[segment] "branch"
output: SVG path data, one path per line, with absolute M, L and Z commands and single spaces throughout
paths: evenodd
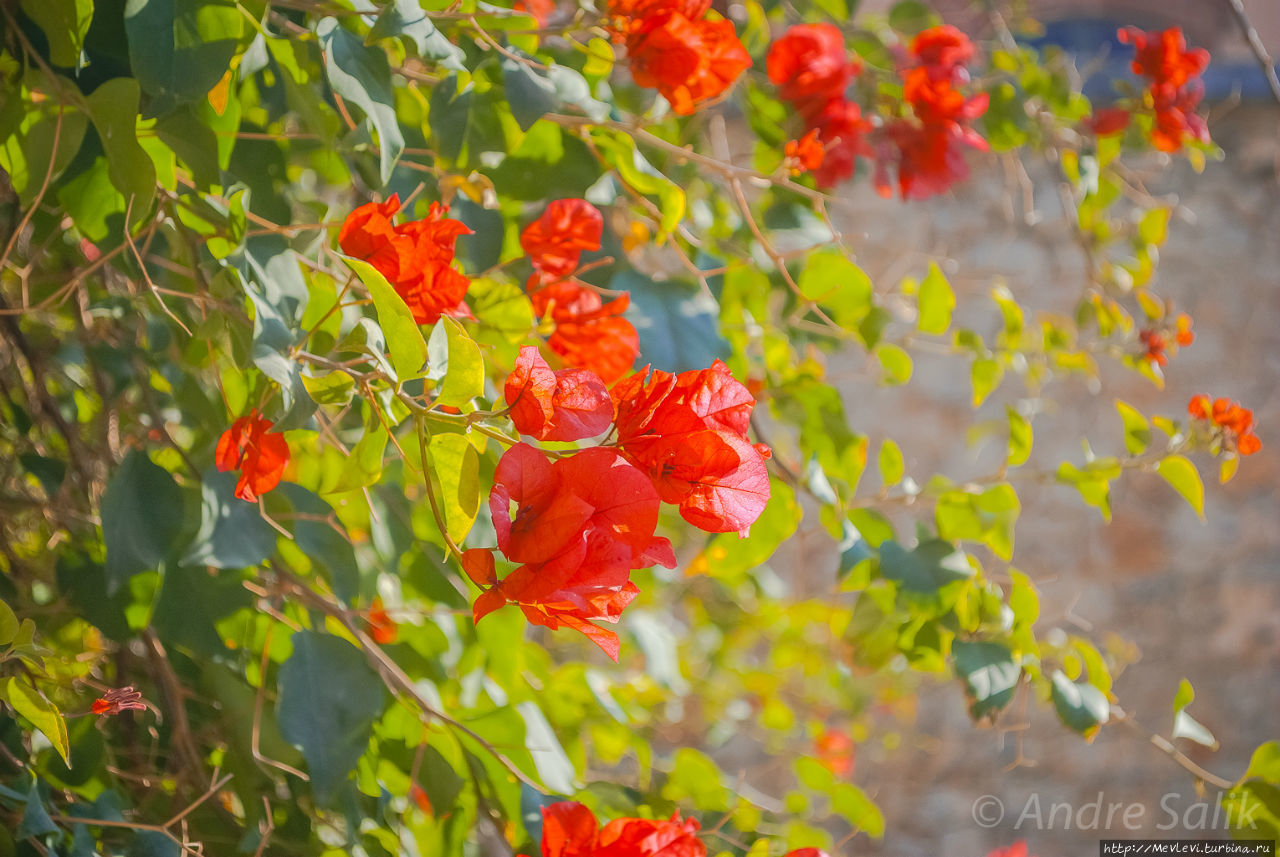
M 1261 67 L 1270 89 L 1275 100 L 1280 104 L 1280 79 L 1277 75 L 1274 63 L 1255 28 L 1250 20 L 1244 7 L 1243 0 L 1226 0 L 1232 11 L 1245 39 Z

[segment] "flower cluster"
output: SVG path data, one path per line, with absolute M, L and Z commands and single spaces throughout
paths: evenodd
M 1120 43 L 1132 45 L 1136 49 L 1131 70 L 1148 79 L 1148 102 L 1154 114 L 1152 141 L 1156 148 L 1168 152 L 1178 152 L 1187 140 L 1209 142 L 1207 124 L 1195 111 L 1203 95 L 1203 86 L 1198 77 L 1208 65 L 1209 53 L 1202 48 L 1188 49 L 1181 29 L 1176 27 L 1159 32 L 1146 32 L 1134 27 L 1127 27 L 1116 32 Z
M 700 104 L 723 94 L 752 62 L 729 20 L 706 18 L 711 5 L 710 0 L 611 0 L 608 10 L 611 28 L 616 40 L 625 42 L 633 78 L 639 86 L 657 89 L 667 100 L 676 114 L 689 116 Z
M 785 153 L 793 172 L 811 171 L 818 187 L 832 187 L 853 175 L 856 155 L 870 156 L 871 150 L 863 137 L 872 127 L 862 116 L 858 105 L 846 99 L 845 91 L 849 83 L 861 70 L 861 63 L 847 50 L 842 33 L 829 23 L 795 25 L 771 45 L 765 62 L 770 80 L 779 87 L 780 96 L 797 109 L 805 124 L 804 136 L 787 144 Z
M 590 809 L 580 803 L 563 801 L 542 808 L 543 817 L 541 851 L 542 857 L 705 857 L 707 847 L 696 837 L 700 826 L 696 819 L 680 819 L 678 811 L 668 821 L 637 818 L 617 818 L 602 827 Z
M 260 496 L 278 485 L 290 458 L 289 447 L 283 435 L 268 431 L 275 425 L 255 409 L 247 416 L 238 418 L 221 436 L 216 448 L 215 461 L 218 470 L 224 472 L 239 470 L 240 474 L 235 490 L 235 497 L 254 503 Z
M 1253 432 L 1253 412 L 1226 398 L 1211 399 L 1208 395 L 1200 394 L 1192 398 L 1187 408 L 1191 418 L 1211 424 L 1212 442 L 1226 452 L 1236 452 L 1243 456 L 1253 455 L 1263 447 L 1261 441 Z
M 888 162 L 896 162 L 899 194 L 904 198 L 920 199 L 942 193 L 969 175 L 964 155 L 965 147 L 987 152 L 989 147 L 985 139 L 968 124 L 986 112 L 989 97 L 984 93 L 967 97 L 957 88 L 968 82 L 969 76 L 965 64 L 974 54 L 973 44 L 964 33 L 952 26 L 937 26 L 918 33 L 909 46 L 911 63 L 904 71 L 903 97 L 915 117 L 892 120 L 885 128 L 888 144 L 882 147 L 875 179 L 878 192 L 887 197 L 892 191 L 887 169 Z
M 401 207 L 398 196 L 393 194 L 386 202 L 361 205 L 348 215 L 339 232 L 339 244 L 346 254 L 370 264 L 384 276 L 408 306 L 419 324 L 433 324 L 443 315 L 467 318 L 470 313 L 464 302 L 469 283 L 467 277 L 452 266 L 457 237 L 473 232 L 465 224 L 447 217 L 448 208 L 433 201 L 426 218 L 395 225 L 391 220 Z
M 661 502 L 677 503 L 687 521 L 711 532 L 746 531 L 763 510 L 770 493 L 764 462 L 770 450 L 745 440 L 754 399 L 719 361 L 709 369 L 673 375 L 645 370 L 617 384 L 610 395 L 601 379 L 585 369 L 552 370 L 534 347 L 525 346 L 504 386 L 504 397 L 518 432 L 538 440 L 577 441 L 601 435 L 612 426 L 616 433 L 615 445 L 588 448 L 554 457 L 523 441 L 507 449 L 498 464 L 489 502 L 500 553 L 518 567 L 499 581 L 492 549 L 465 550 L 461 562 L 469 577 L 484 590 L 472 606 L 475 622 L 509 602 L 518 604 L 530 622 L 554 629 L 566 626 L 581 631 L 615 660 L 619 653 L 619 637 L 594 622 L 615 622 L 638 593 L 630 572 L 657 564 L 674 567 L 675 557 L 668 539 L 654 536 Z
M 603 228 L 603 216 L 595 207 L 583 199 L 559 199 L 550 203 L 539 219 L 527 226 L 521 235 L 521 243 L 535 270 L 527 286 L 536 314 L 555 323 L 547 345 L 569 365 L 591 370 L 607 383 L 612 383 L 630 371 L 639 353 L 639 340 L 634 326 L 621 315 L 629 305 L 629 296 L 623 295 L 606 303 L 594 289 L 571 277 L 578 268 L 581 252 L 599 250 Z
M 1195 338 L 1192 328 L 1192 318 L 1185 313 L 1179 313 L 1171 327 L 1143 329 L 1139 334 L 1139 339 L 1144 349 L 1142 357 L 1154 365 L 1163 367 L 1167 365 L 1170 356 L 1176 355 L 1178 348 L 1191 345 Z
M 380 645 L 387 645 L 395 642 L 398 637 L 398 625 L 390 616 L 381 598 L 375 597 L 366 615 L 364 626 L 364 630 L 374 642 Z

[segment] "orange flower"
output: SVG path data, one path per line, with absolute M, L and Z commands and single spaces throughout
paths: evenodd
M 380 598 L 375 598 L 366 615 L 365 630 L 374 641 L 380 645 L 386 645 L 395 642 L 398 636 L 398 627 L 396 622 L 390 618 Z
M 819 138 L 818 128 L 810 130 L 799 139 L 788 141 L 784 148 L 784 154 L 792 175 L 799 175 L 816 169 L 821 166 L 825 153 L 825 148 L 823 143 Z
M 280 481 L 290 457 L 288 444 L 280 433 L 267 433 L 274 424 L 254 409 L 249 415 L 236 420 L 220 438 L 216 449 L 215 460 L 218 470 L 223 472 L 239 470 L 241 474 L 236 486 L 235 497 L 254 503 L 258 497 L 274 488 Z
M 1117 32 L 1117 38 L 1123 44 L 1132 44 L 1136 52 L 1131 66 L 1134 73 L 1148 77 L 1156 84 L 1166 84 L 1179 88 L 1204 71 L 1209 61 L 1209 52 L 1199 48 L 1188 50 L 1181 28 L 1173 27 L 1158 33 L 1143 31 L 1135 27 L 1125 27 Z
M 1166 352 L 1167 343 L 1164 335 L 1154 330 L 1148 329 L 1140 332 L 1139 338 L 1146 347 L 1146 352 L 1143 356 L 1150 362 L 1163 367 L 1167 365 L 1168 359 Z
M 1186 347 L 1194 342 L 1195 336 L 1191 329 L 1192 327 L 1192 319 L 1187 313 L 1180 313 L 1175 320 L 1176 342 L 1179 346 Z
M 730 87 L 740 74 L 752 65 L 751 58 L 737 36 L 733 23 L 726 20 L 689 19 L 677 11 L 661 15 L 655 26 L 647 26 L 627 40 L 633 78 L 639 86 L 656 89 L 670 102 L 672 110 L 679 115 L 691 115 L 700 103 L 718 97 Z
M 400 209 L 398 196 L 394 195 L 384 203 L 368 203 L 357 208 L 348 215 L 339 233 L 339 244 L 346 254 L 369 263 L 383 275 L 405 301 L 419 324 L 435 323 L 441 315 L 471 317 L 463 301 L 470 283 L 465 275 L 453 268 L 456 238 L 472 232 L 465 224 L 447 217 L 448 208 L 433 201 L 426 218 L 393 226 L 391 219 Z
M 607 303 L 594 291 L 576 280 L 565 280 L 538 288 L 536 274 L 528 283 L 535 313 L 540 317 L 549 317 L 555 324 L 555 330 L 548 339 L 548 346 L 561 357 L 566 365 L 592 371 L 607 385 L 616 381 L 631 370 L 639 353 L 639 341 L 635 326 L 622 316 L 629 305 L 629 295 L 625 294 Z
M 821 764 L 837 776 L 846 777 L 853 773 L 855 754 L 853 739 L 845 732 L 828 728 L 815 740 L 815 755 Z
M 142 695 L 131 686 L 127 686 L 122 688 L 109 690 L 100 698 L 94 701 L 91 707 L 91 713 L 102 716 L 116 715 L 125 710 L 145 710 L 146 706 L 142 701 Z
M 1200 394 L 1191 399 L 1188 406 L 1188 412 L 1193 419 L 1212 422 L 1220 439 L 1224 450 L 1246 456 L 1258 452 L 1262 447 L 1261 441 L 1253 432 L 1253 414 L 1251 410 L 1242 407 L 1236 402 L 1222 397 L 1212 401 L 1208 395 Z

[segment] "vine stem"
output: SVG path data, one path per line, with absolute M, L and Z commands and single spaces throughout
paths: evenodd
M 1216 775 L 1200 766 L 1183 753 L 1167 739 L 1141 725 L 1133 716 L 1117 706 L 1112 705 L 1111 710 L 1115 720 L 1126 725 L 1144 737 L 1155 747 L 1197 778 L 1222 790 L 1231 790 L 1236 783 Z

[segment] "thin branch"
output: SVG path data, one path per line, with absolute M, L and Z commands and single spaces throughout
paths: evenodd
M 1225 0 L 1231 9 L 1245 39 L 1262 69 L 1274 99 L 1280 104 L 1280 79 L 1277 75 L 1275 65 L 1259 35 L 1248 16 L 1242 0 Z

